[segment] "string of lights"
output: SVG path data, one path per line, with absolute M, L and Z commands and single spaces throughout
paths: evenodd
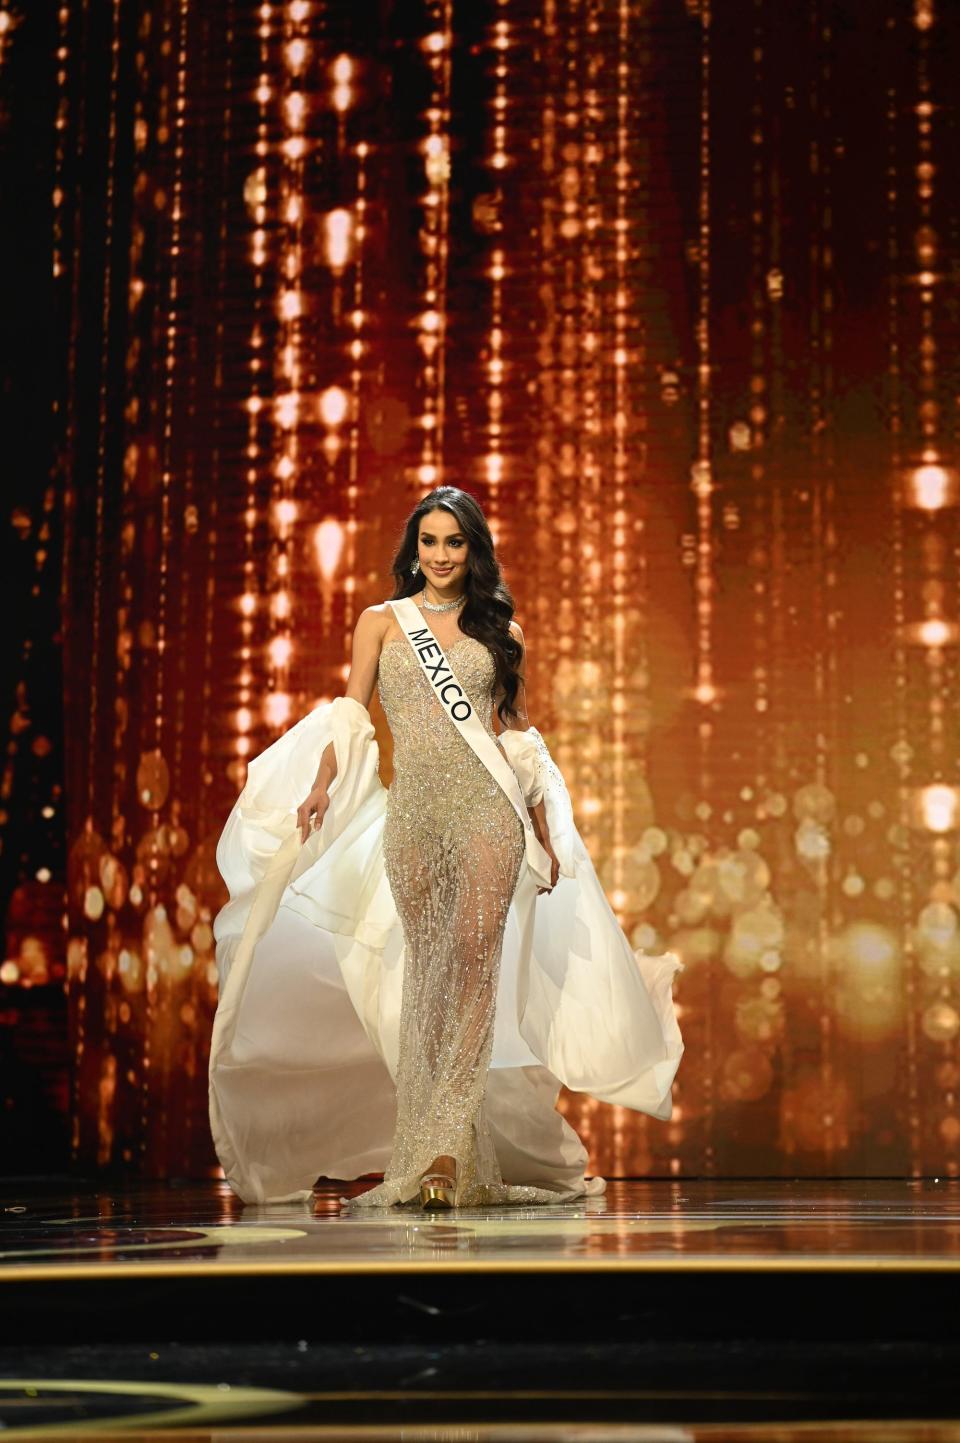
M 424 113 L 423 163 L 427 188 L 421 198 L 421 223 L 420 242 L 423 258 L 422 305 L 416 320 L 418 346 L 422 356 L 419 392 L 422 397 L 419 419 L 422 434 L 417 478 L 423 491 L 441 483 L 445 417 L 446 288 L 449 253 L 449 190 L 451 163 L 449 134 L 452 30 L 452 0 L 430 0 L 427 6 L 429 28 L 421 43 L 430 71 L 430 99 Z
M 206 1037 L 215 994 L 211 920 L 224 897 L 213 854 L 218 830 L 261 747 L 341 686 L 358 611 L 387 594 L 386 567 L 410 500 L 443 480 L 466 483 L 486 504 L 532 653 L 531 710 L 569 782 L 579 826 L 634 947 L 677 949 L 687 966 L 676 986 L 688 1052 L 667 1129 L 571 1094 L 561 1101 L 602 1171 L 723 1174 L 724 1170 L 953 1168 L 960 1139 L 957 874 L 955 469 L 949 355 L 955 280 L 944 259 L 958 202 L 947 172 L 943 47 L 957 22 L 929 0 L 886 0 L 878 72 L 850 91 L 850 50 L 826 4 L 787 17 L 770 1 L 691 0 L 675 15 L 617 0 L 488 0 L 471 16 L 433 0 L 366 26 L 338 0 L 154 1 L 136 20 L 119 0 L 110 7 L 108 82 L 85 111 L 72 105 L 96 26 L 65 3 L 56 14 L 51 100 L 51 283 L 58 288 L 69 401 L 59 419 L 69 619 L 88 628 L 71 684 L 68 960 L 75 1158 L 133 1162 L 144 1171 L 212 1166 L 202 1121 Z M 0 65 L 19 65 L 20 11 L 0 6 Z M 870 117 L 887 128 L 882 175 L 867 144 Z M 21 989 L 28 972 L 11 950 L 0 982 Z M 903 1125 L 889 1114 L 892 1084 L 904 1101 Z M 865 546 L 883 547 L 883 567 L 862 560 Z M 78 153 L 97 157 L 79 184 Z

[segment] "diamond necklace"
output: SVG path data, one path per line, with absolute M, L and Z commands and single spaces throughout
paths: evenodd
M 463 604 L 466 598 L 466 594 L 461 592 L 461 595 L 451 601 L 439 604 L 434 604 L 428 601 L 424 593 L 422 599 L 422 608 L 434 613 L 441 613 L 450 611 Z

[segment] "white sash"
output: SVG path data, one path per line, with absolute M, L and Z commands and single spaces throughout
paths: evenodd
M 449 660 L 431 631 L 422 610 L 408 597 L 390 602 L 401 628 L 444 711 L 512 803 L 524 827 L 527 865 L 539 884 L 549 887 L 551 882 L 551 860 L 536 837 L 517 777 L 510 764 L 477 715 L 465 689 L 458 680 Z

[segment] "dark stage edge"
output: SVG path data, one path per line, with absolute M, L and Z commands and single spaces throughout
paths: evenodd
M 358 1185 L 322 1185 L 312 1205 L 245 1208 L 221 1182 L 112 1186 L 63 1180 L 8 1180 L 1 1185 L 3 1230 L 0 1246 L 0 1424 L 6 1436 L 52 1436 L 103 1427 L 113 1438 L 210 1427 L 222 1438 L 393 1437 L 644 1439 L 791 1437 L 816 1424 L 818 1438 L 885 1437 L 960 1440 L 960 1247 L 960 1184 L 952 1180 L 623 1181 L 611 1183 L 606 1198 L 559 1207 L 427 1215 L 414 1208 L 342 1217 L 338 1197 Z

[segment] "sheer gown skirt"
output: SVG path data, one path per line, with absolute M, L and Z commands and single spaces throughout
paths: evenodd
M 504 1185 L 484 1116 L 484 1095 L 492 1048 L 500 958 L 505 923 L 524 855 L 523 830 L 509 801 L 487 774 L 476 788 L 453 787 L 451 796 L 439 785 L 435 796 L 396 777 L 388 797 L 383 840 L 386 872 L 403 929 L 405 948 L 397 1079 L 397 1120 L 391 1157 L 381 1184 L 352 1200 L 352 1206 L 390 1205 L 418 1198 L 420 1177 L 437 1157 L 450 1154 L 457 1161 L 457 1206 L 547 1200 L 537 1188 Z

